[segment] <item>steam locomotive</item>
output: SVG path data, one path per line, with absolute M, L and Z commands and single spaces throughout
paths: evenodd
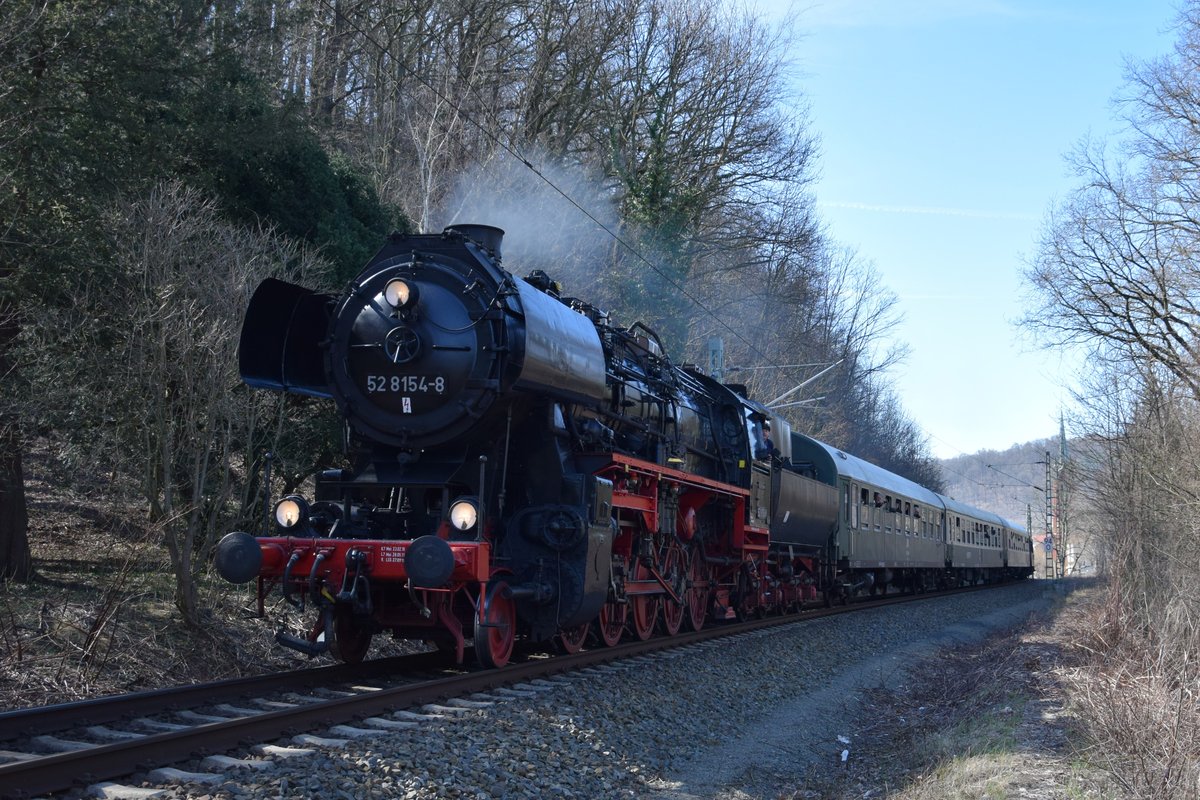
M 896 587 L 916 590 L 952 582 L 987 580 L 1032 572 L 1031 546 L 1024 530 L 997 517 L 953 502 L 790 429 L 785 421 L 735 387 L 668 360 L 656 332 L 641 324 L 620 328 L 592 304 L 567 296 L 544 272 L 518 278 L 501 267 L 502 230 L 484 225 L 455 225 L 436 235 L 394 235 L 338 297 L 276 280 L 262 282 L 249 303 L 240 341 L 239 370 L 249 386 L 333 399 L 346 424 L 348 467 L 317 474 L 312 498 L 290 495 L 274 504 L 274 535 L 228 534 L 215 551 L 217 572 L 234 583 L 257 580 L 259 607 L 277 586 L 291 604 L 316 611 L 307 637 L 280 631 L 279 643 L 313 656 L 328 650 L 346 662 L 362 661 L 376 633 L 431 642 L 463 659 L 468 638 L 480 663 L 491 668 L 508 663 L 517 641 L 550 642 L 571 653 L 592 639 L 606 645 L 728 619 Z

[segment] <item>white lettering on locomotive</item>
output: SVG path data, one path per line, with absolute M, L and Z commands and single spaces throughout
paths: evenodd
M 406 545 L 402 544 L 396 545 L 385 544 L 380 547 L 379 554 L 381 563 L 403 563 L 406 550 Z
M 367 375 L 366 380 L 366 392 L 371 393 L 393 392 L 420 393 L 427 393 L 432 392 L 443 395 L 447 386 L 444 376 L 402 375 Z

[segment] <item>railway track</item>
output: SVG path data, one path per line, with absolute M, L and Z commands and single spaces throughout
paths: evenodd
M 419 725 L 423 720 L 555 688 L 555 676 L 655 652 L 852 611 L 991 587 L 976 587 L 931 595 L 897 596 L 867 600 L 845 607 L 809 610 L 799 614 L 707 627 L 701 631 L 585 650 L 577 654 L 550 658 L 534 653 L 501 669 L 468 671 L 448 664 L 445 654 L 431 653 L 369 662 L 354 667 L 342 665 L 180 687 L 0 713 L 0 760 L 0 796 L 19 798 L 64 791 L 91 784 L 102 790 L 106 782 L 151 770 L 147 779 L 164 784 L 184 777 L 168 765 L 201 758 L 201 768 L 215 772 L 268 766 L 273 759 L 307 754 L 308 748 Z M 249 758 L 218 755 L 233 751 L 251 754 Z M 270 744 L 290 735 L 289 745 Z

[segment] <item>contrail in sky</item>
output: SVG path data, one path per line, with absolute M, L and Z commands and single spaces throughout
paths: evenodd
M 817 206 L 887 213 L 952 216 L 987 219 L 1002 219 L 1028 221 L 1036 221 L 1040 218 L 1033 214 L 1013 212 L 998 212 L 944 207 L 904 206 L 872 204 L 857 202 L 819 201 Z

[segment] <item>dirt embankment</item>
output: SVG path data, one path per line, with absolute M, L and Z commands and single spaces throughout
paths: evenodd
M 732 736 L 716 751 L 697 761 L 679 781 L 680 789 L 661 792 L 660 800 L 761 799 L 888 798 L 895 800 L 945 800 L 964 798 L 1027 798 L 1035 800 L 1119 797 L 1107 776 L 1081 759 L 1058 672 L 1067 663 L 1080 603 L 1087 603 L 1092 590 L 1048 585 L 1042 597 L 915 640 L 906 649 L 851 665 L 831 684 L 775 712 L 769 720 Z

